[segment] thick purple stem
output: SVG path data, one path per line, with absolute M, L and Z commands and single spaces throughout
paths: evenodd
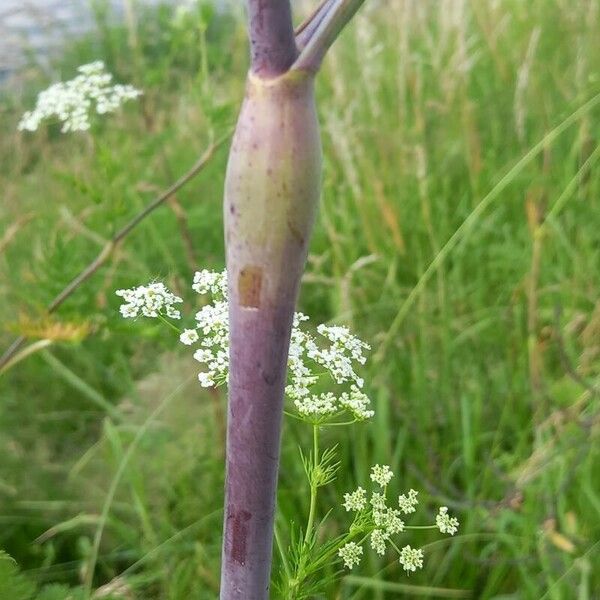
M 229 296 L 230 360 L 225 521 L 221 581 L 221 600 L 265 600 L 268 596 L 283 402 L 290 334 L 296 300 L 319 196 L 321 164 L 320 141 L 314 101 L 313 76 L 307 72 L 290 72 L 278 78 L 262 79 L 250 74 L 246 95 L 232 144 L 227 171 L 224 209 Z
M 267 600 L 269 593 L 273 530 L 284 391 L 291 329 L 297 295 L 320 193 L 321 147 L 314 97 L 314 75 L 326 50 L 362 0 L 326 0 L 298 32 L 302 51 L 299 57 L 292 26 L 289 0 L 248 0 L 252 62 L 246 93 L 229 156 L 226 179 L 224 209 L 229 297 L 230 357 L 226 490 L 220 600 Z
M 275 77 L 287 71 L 294 61 L 297 55 L 289 0 L 248 0 L 248 11 L 252 69 L 255 74 L 266 78 Z
M 233 343 L 230 359 L 230 364 L 227 460 L 227 497 L 223 554 L 221 599 L 265 600 L 268 596 L 272 553 L 272 543 L 285 375 L 285 365 L 289 344 L 289 334 L 294 307 L 295 293 L 276 306 L 263 307 L 260 311 L 250 312 L 234 308 L 230 314 Z

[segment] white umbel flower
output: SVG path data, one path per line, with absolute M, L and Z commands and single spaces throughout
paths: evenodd
M 216 272 L 204 269 L 204 270 L 195 272 L 193 280 L 192 289 L 201 295 L 211 294 L 215 300 L 226 299 L 227 297 L 227 276 L 226 271 Z
M 366 495 L 366 491 L 362 487 L 358 487 L 354 492 L 344 494 L 344 500 L 343 507 L 348 511 L 360 511 L 367 507 Z
M 191 345 L 198 341 L 199 337 L 198 333 L 196 329 L 185 329 L 180 336 L 180 341 L 185 345 Z
M 338 554 L 343 561 L 345 566 L 349 569 L 352 569 L 354 566 L 359 564 L 363 553 L 363 548 L 355 542 L 349 542 L 342 547 L 338 550 Z
M 79 67 L 78 74 L 74 79 L 64 82 L 55 83 L 38 95 L 36 105 L 33 111 L 27 111 L 23 116 L 18 125 L 18 130 L 36 131 L 42 122 L 49 119 L 55 119 L 62 123 L 62 132 L 83 131 L 90 129 L 90 117 L 93 112 L 104 114 L 116 111 L 124 102 L 135 99 L 143 93 L 130 85 L 112 84 L 112 75 L 106 72 L 103 61 L 96 61 Z
M 372 466 L 370 479 L 382 487 L 386 487 L 393 477 L 393 473 L 388 465 L 378 465 Z
M 419 569 L 423 567 L 423 551 L 420 549 L 413 549 L 409 544 L 408 546 L 403 547 L 400 553 L 399 560 L 405 571 L 410 572 L 415 572 L 419 567 Z
M 403 494 L 399 496 L 398 501 L 400 509 L 404 514 L 414 513 L 418 504 L 418 500 L 417 498 L 418 492 L 413 489 L 410 489 L 407 495 Z
M 370 349 L 369 345 L 350 333 L 348 327 L 338 326 L 327 326 L 322 324 L 317 327 L 318 333 L 330 342 L 330 347 L 322 348 L 313 342 L 307 348 L 308 357 L 327 369 L 337 383 L 352 382 L 359 388 L 363 387 L 364 382 L 356 373 L 353 366 L 353 361 L 364 365 L 366 358 L 363 351 Z
M 376 529 L 371 532 L 370 540 L 371 546 L 376 553 L 382 556 L 385 554 L 386 548 L 386 542 L 390 536 L 388 532 L 381 529 Z
M 377 510 L 373 510 L 373 517 L 375 525 L 383 529 L 392 536 L 403 531 L 405 525 L 403 521 L 401 520 L 399 511 L 391 508 L 387 508 L 383 511 Z
M 370 503 L 375 511 L 382 511 L 386 509 L 386 499 L 384 495 L 377 492 L 373 492 L 371 496 Z
M 194 353 L 194 359 L 204 366 L 205 371 L 199 374 L 199 381 L 203 387 L 212 387 L 226 382 L 228 378 L 229 364 L 229 331 L 228 310 L 227 301 L 218 301 L 203 307 L 196 315 L 197 328 L 203 333 L 200 342 L 200 348 Z
M 344 392 L 340 397 L 339 402 L 340 406 L 346 409 L 358 420 L 365 420 L 374 416 L 374 411 L 369 409 L 370 404 L 370 400 L 366 394 L 355 385 L 351 385 L 350 393 Z
M 125 302 L 120 308 L 120 312 L 124 318 L 136 318 L 140 313 L 144 316 L 154 318 L 161 316 L 165 316 L 175 319 L 180 319 L 180 312 L 173 306 L 183 302 L 183 300 L 169 291 L 163 283 L 158 282 L 134 288 L 117 290 L 115 294 L 123 298 Z
M 316 395 L 310 395 L 294 401 L 294 403 L 298 411 L 302 416 L 322 418 L 335 414 L 338 410 L 337 405 L 337 400 L 333 393 L 328 392 Z
M 453 535 L 458 531 L 459 521 L 455 517 L 451 517 L 448 513 L 448 507 L 443 506 L 439 508 L 438 516 L 437 514 L 436 519 L 436 524 L 440 532 L 448 534 Z
M 368 396 L 362 391 L 363 381 L 355 372 L 355 368 L 365 362 L 364 351 L 370 347 L 351 333 L 346 327 L 319 325 L 316 330 L 321 337 L 312 335 L 303 328 L 309 317 L 297 311 L 294 315 L 288 357 L 288 379 L 285 391 L 303 420 L 316 424 L 350 416 L 355 421 L 361 421 L 371 418 L 374 414 Z M 217 272 L 204 269 L 194 273 L 192 289 L 201 295 L 209 295 L 212 299 L 196 313 L 196 328 L 186 329 L 180 336 L 180 342 L 189 346 L 199 343 L 199 348 L 195 350 L 194 357 L 205 369 L 198 375 L 201 386 L 210 387 L 226 383 L 228 379 L 229 363 L 229 323 L 227 274 L 225 270 Z M 120 308 L 123 317 L 132 318 L 140 314 L 153 317 L 159 316 L 160 310 L 139 296 L 146 290 L 162 284 L 152 284 L 131 290 L 118 290 L 119 295 L 127 294 L 127 303 Z M 316 393 L 311 389 L 327 375 L 337 384 L 344 384 L 337 394 L 331 391 Z M 165 315 L 178 319 L 180 314 L 166 300 L 162 308 Z M 87 75 L 87 67 L 81 67 Z

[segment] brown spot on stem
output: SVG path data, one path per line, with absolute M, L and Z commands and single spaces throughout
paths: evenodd
M 276 382 L 277 378 L 275 374 L 271 373 L 268 372 L 262 369 L 260 371 L 263 380 L 267 385 L 271 386 Z
M 245 564 L 247 552 L 248 522 L 251 518 L 251 513 L 245 510 L 242 510 L 229 516 L 232 519 L 230 546 L 230 555 L 231 559 L 241 565 Z
M 300 246 L 304 246 L 304 237 L 302 234 L 290 219 L 288 217 L 287 222 L 287 224 L 293 237 L 296 239 Z
M 259 308 L 263 277 L 262 268 L 255 266 L 245 266 L 240 272 L 238 279 L 238 286 L 239 302 L 242 307 Z

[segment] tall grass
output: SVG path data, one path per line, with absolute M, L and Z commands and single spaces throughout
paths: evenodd
M 600 70 L 600 9 L 597 0 L 548 0 L 488 2 L 395 0 L 368 4 L 328 59 L 317 87 L 326 157 L 322 205 L 302 291 L 301 308 L 316 319 L 348 323 L 373 346 L 376 357 L 365 376 L 377 413 L 373 424 L 355 429 L 351 439 L 329 431 L 346 467 L 323 499 L 321 514 L 334 507 L 327 529 L 332 536 L 345 525 L 335 508 L 375 462 L 392 464 L 400 488 L 420 489 L 461 516 L 462 532 L 448 544 L 419 533 L 406 542 L 426 545 L 426 569 L 406 579 L 399 566 L 370 555 L 359 572 L 328 589 L 327 598 L 433 597 L 592 599 L 598 594 L 600 491 L 598 416 L 600 361 L 600 215 L 598 161 Z M 194 267 L 223 265 L 221 206 L 225 151 L 220 151 L 209 168 L 132 234 L 109 265 L 65 304 L 53 323 L 39 321 L 43 306 L 92 257 L 110 233 L 194 162 L 213 133 L 222 134 L 233 122 L 247 65 L 243 21 L 201 7 L 202 25 L 192 18 L 175 25 L 167 8 L 138 14 L 136 37 L 124 28 L 105 27 L 68 47 L 56 71 L 70 77 L 76 64 L 103 57 L 115 73 L 145 89 L 144 104 L 103 123 L 92 137 L 61 137 L 52 129 L 33 137 L 14 132 L 21 110 L 33 97 L 2 97 L 0 153 L 0 287 L 4 346 L 19 331 L 56 340 L 0 377 L 0 543 L 35 581 L 77 583 L 91 565 L 93 540 L 103 528 L 93 580 L 98 587 L 120 575 L 136 599 L 213 598 L 217 595 L 223 472 L 223 395 L 203 393 L 193 381 L 194 362 L 151 323 L 121 324 L 112 290 L 154 278 L 163 279 L 193 304 L 187 285 Z M 279 528 L 307 513 L 307 497 L 295 453 L 306 432 L 289 421 L 284 427 Z M 32 94 L 47 82 L 35 72 L 26 88 Z M 169 407 L 147 420 L 167 397 Z

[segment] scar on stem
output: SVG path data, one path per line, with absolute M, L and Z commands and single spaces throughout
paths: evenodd
M 240 272 L 238 279 L 238 287 L 239 301 L 241 306 L 251 308 L 260 308 L 260 302 L 263 274 L 261 267 L 253 266 L 245 266 Z
M 247 550 L 248 522 L 251 518 L 251 515 L 248 511 L 242 510 L 229 516 L 233 520 L 232 527 L 230 554 L 231 558 L 240 565 L 244 565 L 246 560 Z

